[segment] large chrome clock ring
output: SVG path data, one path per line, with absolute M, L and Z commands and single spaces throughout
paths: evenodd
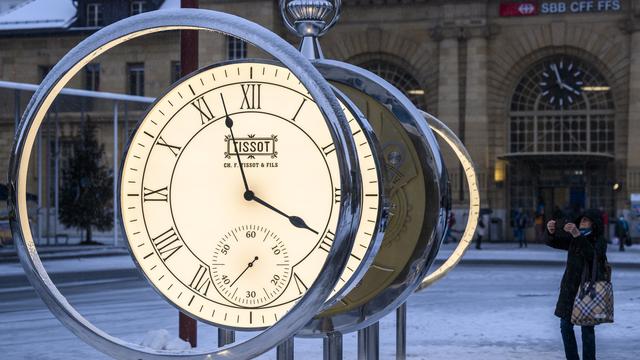
M 245 359 L 254 357 L 272 348 L 284 339 L 290 337 L 320 309 L 340 275 L 347 261 L 354 233 L 352 218 L 357 209 L 357 196 L 360 192 L 360 184 L 355 180 L 359 171 L 352 142 L 347 140 L 349 128 L 338 102 L 328 84 L 309 62 L 296 50 L 267 29 L 238 17 L 213 11 L 186 9 L 150 12 L 125 19 L 101 30 L 86 39 L 68 53 L 49 73 L 31 99 L 16 134 L 16 141 L 13 146 L 9 173 L 11 226 L 21 262 L 30 281 L 51 312 L 68 328 L 80 338 L 100 351 L 119 359 Z M 36 136 L 49 108 L 63 87 L 90 61 L 114 46 L 144 35 L 165 31 L 186 29 L 216 31 L 232 35 L 253 44 L 272 55 L 293 72 L 308 89 L 322 110 L 336 144 L 336 149 L 340 154 L 341 184 L 343 191 L 343 205 L 334 243 L 318 278 L 295 307 L 273 326 L 246 342 L 211 351 L 191 351 L 178 354 L 164 351 L 156 351 L 123 341 L 104 332 L 86 320 L 66 299 L 52 282 L 40 260 L 30 228 L 27 212 L 26 194 L 28 165 Z
M 422 112 L 425 119 L 431 128 L 452 150 L 456 155 L 465 173 L 468 186 L 469 196 L 469 210 L 467 222 L 464 232 L 454 251 L 441 266 L 432 272 L 422 280 L 416 291 L 423 290 L 441 279 L 458 264 L 468 249 L 472 241 L 475 234 L 478 222 L 480 206 L 480 197 L 476 173 L 472 158 L 460 140 L 453 131 L 438 119 L 426 112 Z
M 298 333 L 299 336 L 321 336 L 328 332 L 336 332 L 347 333 L 361 329 L 374 323 L 406 301 L 419 285 L 426 274 L 437 253 L 445 228 L 448 209 L 448 184 L 446 171 L 435 136 L 424 119 L 423 115 L 400 91 L 378 76 L 366 70 L 344 62 L 320 59 L 312 61 L 325 78 L 335 84 L 340 84 L 369 95 L 392 112 L 401 125 L 417 152 L 422 167 L 425 186 L 425 197 L 434 205 L 426 208 L 421 224 L 418 243 L 408 256 L 408 260 L 397 277 L 391 284 L 376 294 L 370 301 L 346 311 L 334 312 L 329 311 L 329 315 L 324 314 L 315 318 Z

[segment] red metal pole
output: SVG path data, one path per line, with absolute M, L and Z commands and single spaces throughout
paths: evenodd
M 199 66 L 198 61 L 198 31 L 194 30 L 183 30 L 181 33 L 181 75 L 184 76 L 198 69 Z M 181 0 L 181 8 L 198 8 L 198 0 Z
M 194 349 L 197 345 L 197 321 L 193 319 L 187 315 L 179 311 L 179 337 L 183 340 L 189 342 Z
M 198 69 L 198 32 L 194 30 L 181 30 L 180 45 L 180 53 L 181 76 L 184 76 Z M 197 321 L 191 318 L 180 311 L 179 316 L 179 337 L 183 340 L 189 342 L 194 349 L 197 345 Z M 198 0 L 181 0 L 181 8 L 198 8 Z

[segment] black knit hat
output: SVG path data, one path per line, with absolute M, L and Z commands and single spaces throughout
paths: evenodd
M 587 217 L 592 223 L 592 229 L 597 238 L 598 237 L 602 236 L 604 232 L 604 228 L 602 220 L 602 212 L 598 209 L 588 209 L 575 220 L 575 225 L 579 226 L 581 219 Z

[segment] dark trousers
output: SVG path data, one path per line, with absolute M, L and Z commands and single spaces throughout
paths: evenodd
M 514 234 L 519 243 L 519 247 L 526 247 L 528 246 L 525 235 L 525 229 L 523 228 L 516 228 L 514 232 Z
M 569 319 L 562 319 L 560 324 L 562 337 L 564 345 L 565 353 L 567 360 L 580 360 L 578 353 L 578 349 L 574 331 L 573 328 L 574 326 Z M 583 347 L 583 360 L 596 360 L 596 355 L 595 335 L 594 326 L 582 326 L 581 328 Z

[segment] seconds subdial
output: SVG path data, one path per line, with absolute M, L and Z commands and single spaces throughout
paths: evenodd
M 262 226 L 252 225 L 240 226 L 225 234 L 216 245 L 214 250 L 211 267 L 213 282 L 218 292 L 226 299 L 233 304 L 248 308 L 258 308 L 269 304 L 278 298 L 284 291 L 291 275 L 291 267 L 288 253 L 284 244 L 277 235 Z

